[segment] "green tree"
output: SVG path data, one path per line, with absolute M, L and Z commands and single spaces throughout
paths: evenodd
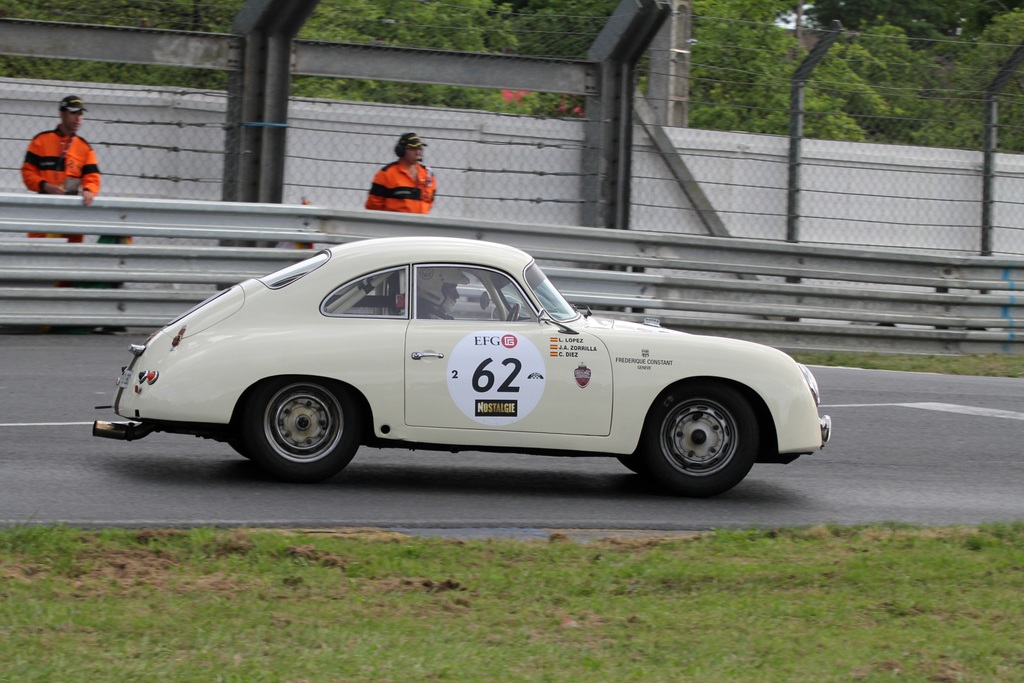
M 834 20 L 839 20 L 845 28 L 857 31 L 867 30 L 871 26 L 886 24 L 901 28 L 910 38 L 930 40 L 955 37 L 976 37 L 999 15 L 1024 5 L 1024 0 L 815 0 L 807 12 L 807 17 L 820 26 L 827 26 Z
M 859 24 L 861 31 L 845 31 L 814 71 L 805 89 L 805 135 L 818 138 L 976 149 L 981 146 L 983 92 L 1024 35 L 1024 11 L 1017 10 L 995 16 L 976 39 L 917 40 L 905 27 L 876 19 Z M 694 47 L 692 51 L 690 124 L 695 127 L 779 134 L 788 133 L 790 77 L 806 53 L 795 45 L 795 39 L 773 21 L 787 4 L 749 0 L 694 0 Z M 1017 75 L 1001 94 L 999 146 L 1004 151 L 1024 150 L 1024 79 Z M 880 5 L 850 0 L 849 7 L 876 7 Z M 936 4 L 946 9 L 956 4 L 951 1 Z
M 468 52 L 501 52 L 510 49 L 515 41 L 502 22 L 503 10 L 490 0 L 450 0 L 444 3 L 422 3 L 415 0 L 390 0 L 384 1 L 354 0 L 345 4 L 321 4 L 300 31 L 299 38 L 310 40 Z M 500 109 L 504 104 L 499 91 L 401 82 L 401 73 L 396 73 L 394 81 L 376 81 L 314 77 L 295 78 L 292 93 L 299 96 L 413 105 L 476 109 Z
M 363 43 L 386 46 L 395 46 L 471 52 L 502 52 L 514 47 L 514 39 L 502 21 L 507 12 L 504 6 L 491 0 L 447 0 L 443 3 L 423 2 L 416 0 L 353 0 L 346 3 L 320 4 L 300 31 L 299 38 L 322 41 Z
M 789 129 L 791 76 L 806 54 L 798 45 L 795 36 L 776 23 L 791 8 L 788 0 L 695 0 L 693 6 L 695 43 L 691 58 L 690 123 L 691 127 L 786 135 Z M 858 100 L 862 107 L 878 108 L 882 105 L 866 85 L 840 61 L 834 60 L 819 66 L 819 72 L 805 91 L 805 133 L 810 136 L 834 139 L 861 140 L 865 135 L 854 119 L 844 109 L 850 100 Z M 847 83 L 845 90 L 824 87 L 828 82 Z
M 869 140 L 892 143 L 970 149 L 979 149 L 982 144 L 984 91 L 1024 36 L 1024 11 L 1016 10 L 994 18 L 979 37 L 971 40 L 914 41 L 901 28 L 886 24 L 868 24 L 863 33 L 852 35 L 832 50 L 841 59 L 886 102 L 882 109 L 867 113 L 848 106 L 846 110 L 857 117 Z M 1024 91 L 1018 74 L 1001 93 L 999 147 L 1007 151 L 1024 151 Z
M 451 0 L 445 3 L 423 3 L 416 0 L 392 0 L 385 2 L 356 0 L 343 6 L 327 5 L 319 7 L 304 28 L 299 38 L 337 42 L 459 51 L 585 59 L 587 50 L 616 4 L 618 0 L 534 0 L 513 5 L 485 0 Z M 403 83 L 397 73 L 395 82 L 345 79 L 298 78 L 293 89 L 296 95 L 413 105 L 453 107 L 546 116 L 575 116 L 584 99 L 549 93 L 516 93 L 509 97 L 497 90 Z
M 142 3 L 130 0 L 95 0 L 87 4 L 77 0 L 5 0 L 2 10 L 3 18 L 49 21 L 197 32 L 230 32 L 231 21 L 241 7 L 244 0 L 222 0 L 216 4 L 197 0 L 163 0 L 159 3 Z M 226 89 L 227 75 L 216 71 L 175 67 L 21 57 L 0 57 L 0 76 L 27 79 L 48 79 L 72 81 L 217 89 Z
M 1014 10 L 1024 9 L 1024 0 L 960 0 L 962 35 L 966 37 L 981 36 L 991 24 L 995 23 L 997 19 Z
M 141 2 L 137 0 L 92 0 L 86 3 L 79 0 L 5 0 L 0 13 L 4 18 L 120 26 L 184 31 L 229 33 L 232 20 L 243 5 L 244 0 L 220 0 L 213 2 L 198 0 L 161 0 L 157 2 Z
M 690 122 L 691 127 L 764 133 L 784 134 L 788 127 L 788 81 L 793 68 L 792 55 L 797 48 L 796 39 L 774 24 L 777 15 L 789 8 L 786 0 L 694 0 L 692 7 L 694 44 L 691 51 Z
M 948 78 L 949 65 L 930 53 L 914 50 L 905 32 L 900 28 L 889 25 L 871 27 L 870 33 L 857 34 L 848 32 L 834 45 L 813 81 L 814 85 L 836 93 L 843 101 L 843 110 L 854 119 L 867 141 L 910 144 L 921 144 L 930 129 L 947 115 L 949 91 L 944 85 Z
M 963 44 L 957 55 L 958 66 L 953 79 L 953 88 L 970 95 L 959 102 L 961 117 L 973 122 L 976 142 L 972 147 L 979 147 L 981 143 L 984 92 L 1024 39 L 1024 10 L 1018 9 L 995 17 L 982 33 L 979 40 Z M 1018 69 L 998 96 L 998 149 L 1005 151 L 1024 152 L 1024 67 Z M 940 143 L 946 146 L 962 146 L 953 144 L 945 137 L 939 137 Z
M 512 4 L 516 12 L 508 17 L 517 41 L 517 54 L 560 58 L 586 60 L 588 51 L 611 15 L 619 4 L 618 0 L 529 0 Z

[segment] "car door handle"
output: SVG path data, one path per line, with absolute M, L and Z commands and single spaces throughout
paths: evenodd
M 411 358 L 414 360 L 419 360 L 425 358 L 444 358 L 444 354 L 437 352 L 422 352 L 416 351 L 411 353 Z

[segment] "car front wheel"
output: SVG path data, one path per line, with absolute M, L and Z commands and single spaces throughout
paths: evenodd
M 278 479 L 291 482 L 314 482 L 326 479 L 340 472 L 352 459 L 360 443 L 361 425 L 356 404 L 344 388 L 334 383 L 311 379 L 284 378 L 265 382 L 255 390 L 245 408 L 244 442 L 251 459 Z
M 749 403 L 737 390 L 723 384 L 706 382 L 676 388 L 661 396 L 648 418 L 643 435 L 642 452 L 646 473 L 672 492 L 683 496 L 704 497 L 716 495 L 734 487 L 748 474 L 756 459 L 759 446 L 759 430 L 755 414 Z

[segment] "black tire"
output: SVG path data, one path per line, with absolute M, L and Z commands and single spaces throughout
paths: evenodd
M 750 471 L 758 455 L 760 431 L 755 414 L 747 400 L 736 390 L 724 384 L 704 382 L 674 389 L 661 396 L 648 417 L 641 443 L 641 452 L 647 473 L 672 493 L 693 497 L 706 497 L 719 494 L 736 486 Z
M 251 459 L 251 456 L 244 441 L 239 438 L 234 438 L 226 441 L 227 444 L 239 455 L 247 459 Z
M 357 406 L 345 389 L 333 382 L 308 378 L 282 378 L 268 381 L 256 388 L 246 406 L 244 417 L 243 434 L 244 445 L 252 460 L 276 478 L 288 482 L 307 483 L 320 481 L 334 476 L 350 462 L 359 446 L 361 438 L 361 422 Z
M 619 462 L 628 469 L 636 474 L 643 476 L 648 476 L 649 474 L 646 467 L 646 463 L 641 451 L 639 449 L 629 454 L 621 454 L 616 456 Z

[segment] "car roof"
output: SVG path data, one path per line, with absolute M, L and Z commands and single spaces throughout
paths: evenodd
M 442 262 L 461 263 L 494 267 L 518 276 L 534 260 L 530 255 L 514 247 L 493 242 L 447 237 L 405 237 L 375 238 L 331 247 L 332 261 L 356 262 L 360 270 L 364 271 L 407 263 L 425 263 Z

